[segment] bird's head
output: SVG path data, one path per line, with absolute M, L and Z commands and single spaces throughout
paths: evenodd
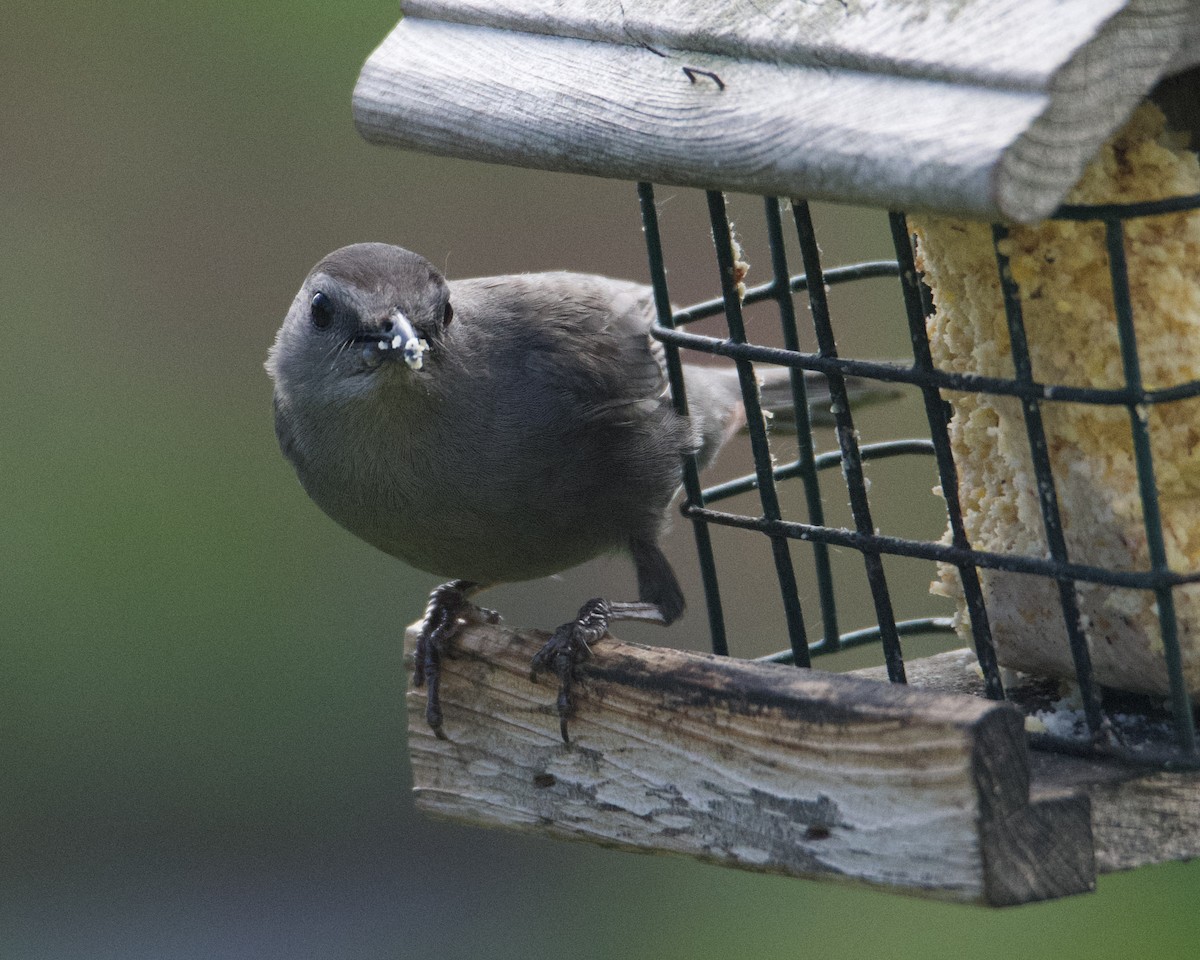
M 266 368 L 280 390 L 299 402 L 335 403 L 350 400 L 390 384 L 419 382 L 437 363 L 444 332 L 454 316 L 445 279 L 427 260 L 403 248 L 379 243 L 362 243 L 341 248 L 327 255 L 313 268 L 295 298 L 269 352 Z

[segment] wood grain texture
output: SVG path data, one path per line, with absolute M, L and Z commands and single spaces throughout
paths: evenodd
M 1113 761 L 1100 761 L 1041 751 L 1030 752 L 1031 794 L 1042 799 L 1065 795 L 1086 796 L 1091 804 L 1091 829 L 1097 871 L 1104 873 L 1157 863 L 1200 857 L 1200 772 L 1150 772 Z M 958 649 L 907 664 L 910 685 L 933 691 L 983 695 L 983 684 L 973 652 Z M 1028 694 L 1015 684 L 1009 694 L 1019 700 L 1041 695 L 1042 682 L 1031 680 Z M 882 667 L 854 672 L 856 676 L 887 682 L 886 672 Z
M 1165 4 L 1128 4 L 1127 0 L 970 0 L 954 2 L 878 0 L 798 2 L 791 0 L 552 0 L 404 0 L 405 15 L 485 26 L 497 29 L 700 52 L 745 59 L 858 70 L 1034 90 L 1046 88 L 1054 74 L 1115 17 L 1137 20 Z
M 583 668 L 570 746 L 559 740 L 553 683 L 530 683 L 527 664 L 546 636 L 474 624 L 459 635 L 456 658 L 444 661 L 442 693 L 447 740 L 436 739 L 424 723 L 424 691 L 409 692 L 409 743 L 417 805 L 426 811 L 489 825 L 530 829 L 619 847 L 679 854 L 758 871 L 853 880 L 938 898 L 1003 904 L 1079 892 L 1093 883 L 1086 798 L 1055 795 L 1031 803 L 1022 721 L 1015 708 L 974 698 L 921 692 L 857 678 L 605 641 Z
M 365 64 L 354 95 L 355 122 L 365 138 L 429 152 L 513 165 L 679 185 L 915 207 L 935 204 L 958 210 L 991 210 L 989 177 L 1005 151 L 1048 105 L 1044 95 L 1019 91 L 965 90 L 925 80 L 905 80 L 805 67 L 785 67 L 702 54 L 661 57 L 639 47 L 493 31 L 478 27 L 405 19 Z M 682 66 L 717 74 L 725 89 L 703 76 L 691 83 Z
M 364 65 L 354 97 L 355 120 L 367 139 L 468 159 L 661 183 L 1028 220 L 1042 217 L 1059 203 L 1093 153 L 1176 58 L 1198 16 L 1187 0 L 974 0 L 970 2 L 744 3 L 731 0 L 650 2 L 420 0 Z M 684 66 L 714 74 L 720 84 L 700 74 L 685 75 Z
M 1035 751 L 1032 756 L 1035 791 L 1068 791 L 1090 798 L 1097 870 L 1106 873 L 1171 861 L 1191 860 L 1200 856 L 1200 774 L 1193 772 L 1146 773 L 1115 764 Z

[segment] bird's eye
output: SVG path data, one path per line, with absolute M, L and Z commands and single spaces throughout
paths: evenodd
M 328 328 L 332 322 L 335 311 L 332 299 L 322 291 L 318 291 L 313 295 L 310 305 L 311 320 L 314 326 L 320 329 Z
M 448 301 L 445 306 L 443 321 L 443 327 L 447 326 L 452 320 L 454 315 L 454 311 L 452 306 Z

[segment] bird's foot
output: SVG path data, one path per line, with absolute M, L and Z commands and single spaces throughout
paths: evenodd
M 413 681 L 414 688 L 427 687 L 426 722 L 440 739 L 446 738 L 442 728 L 443 719 L 439 697 L 440 663 L 443 656 L 449 656 L 449 644 L 465 625 L 474 622 L 498 623 L 501 619 L 497 611 L 479 607 L 469 602 L 469 597 L 480 589 L 480 585 L 470 581 L 454 580 L 436 587 L 431 593 L 416 645 Z
M 576 675 L 576 666 L 591 656 L 591 644 L 606 636 L 610 622 L 618 620 L 639 620 L 663 624 L 668 620 L 657 605 L 643 602 L 612 602 L 594 597 L 582 606 L 575 620 L 558 627 L 547 642 L 532 659 L 530 678 L 535 683 L 539 672 L 552 670 L 559 678 L 559 690 L 556 704 L 560 722 L 560 733 L 563 741 L 569 744 L 568 721 L 574 710 L 572 691 Z

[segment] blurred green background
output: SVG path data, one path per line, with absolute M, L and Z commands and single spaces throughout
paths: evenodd
M 2 483 L 0 614 L 4 691 L 0 699 L 0 960 L 95 958 L 708 957 L 1179 957 L 1195 955 L 1200 866 L 1175 864 L 1102 879 L 1098 895 L 996 913 L 430 821 L 413 810 L 405 753 L 400 630 L 419 614 L 432 580 L 372 551 L 335 527 L 308 502 L 275 448 L 263 358 L 284 310 L 308 268 L 327 250 L 358 239 L 402 242 L 456 275 L 561 267 L 646 277 L 633 186 L 490 167 L 366 146 L 354 133 L 348 100 L 361 62 L 399 16 L 393 2 L 209 2 L 7 5 L 0 123 Z M 784 646 L 765 543 L 721 539 L 734 635 L 747 656 Z M 553 627 L 594 592 L 629 593 L 631 572 L 616 559 L 490 596 L 511 623 Z M 675 295 L 683 302 L 715 293 L 699 195 L 668 189 L 660 193 Z M 872 468 L 878 525 L 889 532 L 936 537 L 942 522 L 927 462 Z M 894 289 L 877 284 L 838 305 L 845 353 L 903 356 L 905 341 Z M 887 254 L 885 221 L 878 211 L 818 209 L 828 262 Z M 620 631 L 637 640 L 704 646 L 692 545 L 679 524 L 667 546 L 692 599 L 692 615 L 666 633 Z M 894 564 L 900 615 L 942 611 L 927 597 L 928 566 Z M 911 397 L 889 410 L 863 412 L 867 440 L 916 424 L 920 406 Z M 767 274 L 754 201 L 734 203 L 757 281 Z M 858 559 L 841 555 L 851 628 L 868 618 Z

